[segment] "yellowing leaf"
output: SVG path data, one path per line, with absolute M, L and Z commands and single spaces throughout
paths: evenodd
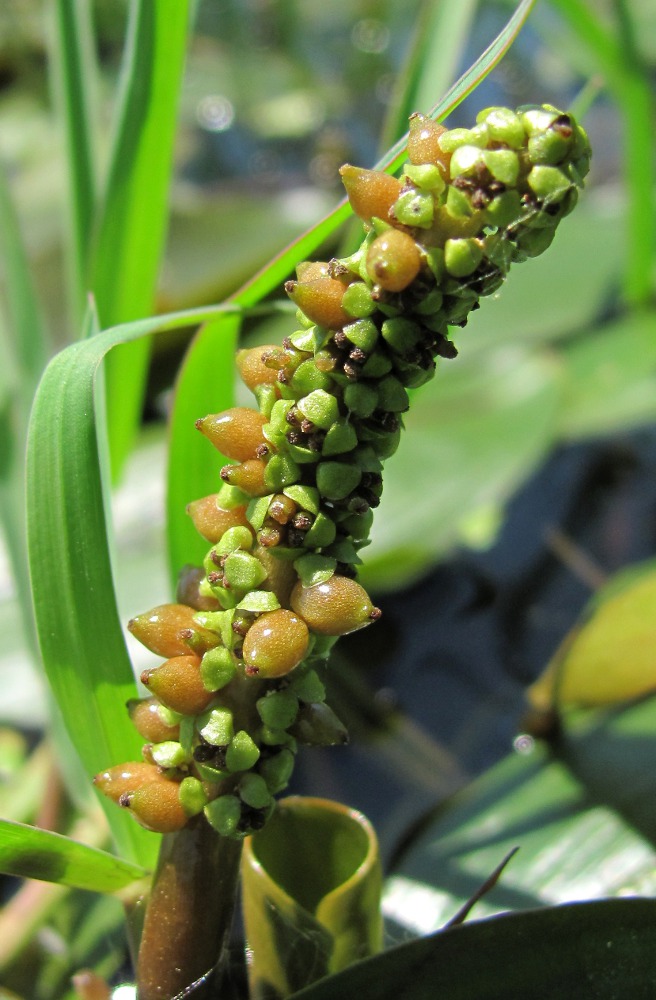
M 569 635 L 542 675 L 528 690 L 527 695 L 531 704 L 539 710 L 576 705 L 585 706 L 601 706 L 639 697 L 656 689 L 656 570 L 651 562 L 642 567 L 635 567 L 619 575 L 594 599 L 592 615 Z

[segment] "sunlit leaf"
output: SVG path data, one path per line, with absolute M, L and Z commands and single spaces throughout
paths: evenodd
M 99 849 L 90 847 L 53 832 L 0 819 L 0 870 L 5 874 L 41 880 L 97 892 L 109 893 L 117 891 L 144 877 L 147 873 L 143 868 L 129 863 Z
M 649 997 L 656 986 L 656 973 L 646 956 L 650 954 L 652 936 L 656 927 L 656 901 L 639 899 L 597 902 L 553 908 L 531 913 L 508 915 L 459 927 L 400 946 L 293 995 L 295 1000 L 331 1000 L 338 995 L 380 1000 L 423 1000 L 440 995 L 453 1000 L 496 1000 L 500 997 L 525 996 L 545 1000 L 558 996 L 594 996 L 596 1000 L 629 1000 Z
M 606 325 L 563 348 L 561 355 L 566 366 L 563 407 L 560 417 L 561 432 L 568 438 L 599 436 L 639 424 L 651 422 L 656 418 L 656 349 L 656 313 L 635 311 L 616 322 Z
M 64 134 L 66 153 L 68 196 L 64 249 L 69 274 L 70 318 L 76 330 L 82 318 L 86 298 L 89 245 L 93 225 L 97 182 L 93 133 L 97 116 L 97 68 L 95 64 L 91 10 L 88 5 L 64 0 L 58 0 L 53 6 L 52 54 L 49 65 L 58 114 Z
M 540 709 L 578 705 L 590 706 L 611 704 L 639 697 L 656 689 L 656 570 L 650 561 L 639 574 L 633 568 L 627 585 L 619 587 L 616 581 L 611 581 L 609 597 L 605 598 L 603 591 L 596 596 L 592 610 L 584 614 L 584 621 L 569 634 L 543 674 L 526 692 L 532 704 Z
M 28 526 L 34 606 L 44 665 L 64 722 L 89 777 L 110 765 L 141 757 L 141 741 L 129 720 L 124 703 L 137 693 L 117 611 L 110 555 L 113 545 L 110 525 L 105 515 L 107 483 L 103 476 L 103 446 L 96 415 L 98 407 L 98 371 L 105 355 L 119 345 L 148 336 L 161 329 L 178 328 L 211 318 L 220 311 L 217 307 L 144 320 L 111 329 L 73 344 L 54 358 L 40 383 L 31 418 L 28 447 Z M 123 811 L 106 802 L 108 819 L 123 855 L 146 865 L 152 862 L 157 838 L 138 827 Z
M 105 327 L 151 315 L 154 306 L 155 288 L 165 239 L 169 208 L 167 195 L 170 182 L 177 107 L 186 50 L 189 13 L 189 0 L 162 0 L 154 5 L 150 0 L 137 0 L 129 6 L 129 21 L 117 121 L 106 190 L 103 198 L 90 275 L 90 286 L 96 298 L 101 325 Z M 142 340 L 118 351 L 109 363 L 107 405 L 113 471 L 118 471 L 130 448 L 139 421 L 149 353 L 147 340 Z

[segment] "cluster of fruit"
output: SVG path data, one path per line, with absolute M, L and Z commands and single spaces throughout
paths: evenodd
M 572 210 L 589 163 L 588 139 L 572 117 L 546 105 L 512 111 L 497 107 L 480 112 L 475 128 L 448 130 L 419 114 L 412 117 L 403 178 L 345 165 L 341 172 L 352 207 L 365 222 L 366 234 L 358 252 L 345 259 L 301 264 L 285 289 L 297 306 L 300 328 L 282 343 L 238 352 L 237 363 L 243 383 L 254 393 L 258 408 L 237 407 L 199 420 L 196 426 L 230 462 L 222 468 L 220 492 L 191 503 L 188 511 L 199 533 L 212 545 L 202 566 L 182 573 L 177 604 L 160 607 L 131 621 L 132 634 L 167 662 L 141 675 L 152 696 L 129 705 L 134 725 L 147 741 L 143 760 L 114 767 L 95 778 L 97 786 L 152 830 L 174 832 L 200 813 L 224 836 L 241 837 L 261 827 L 274 807 L 274 796 L 288 784 L 298 743 L 322 745 L 346 742 L 346 731 L 327 705 L 319 670 L 336 638 L 373 622 L 380 614 L 354 576 L 382 490 L 382 464 L 397 448 L 410 390 L 432 377 L 438 357 L 451 358 L 457 353 L 448 338 L 448 325 L 463 325 L 481 297 L 498 288 L 512 263 L 539 254 L 551 243 L 558 221 Z

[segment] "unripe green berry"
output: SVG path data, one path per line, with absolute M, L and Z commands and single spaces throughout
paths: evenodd
M 362 474 L 359 467 L 340 462 L 328 461 L 320 463 L 317 467 L 316 478 L 317 486 L 322 497 L 332 501 L 345 499 L 359 484 Z
M 371 291 L 364 282 L 356 281 L 347 287 L 342 300 L 342 306 L 350 316 L 357 319 L 367 317 L 373 313 L 376 308 L 376 304 L 372 298 Z
M 230 837 L 235 835 L 241 818 L 241 803 L 239 797 L 232 795 L 222 795 L 207 804 L 203 809 L 206 818 L 211 826 L 222 836 Z
M 270 805 L 272 800 L 271 794 L 267 786 L 265 778 L 259 774 L 250 772 L 244 775 L 239 783 L 238 789 L 240 797 L 250 808 L 263 809 Z
M 270 794 L 277 794 L 287 786 L 294 769 L 294 754 L 288 749 L 282 749 L 276 754 L 260 762 L 258 769 L 265 781 Z
M 517 149 L 521 148 L 524 144 L 526 136 L 522 122 L 519 115 L 509 109 L 501 107 L 493 107 L 484 109 L 478 114 L 476 120 L 478 124 L 483 123 L 487 126 L 488 134 L 493 141 L 502 142 L 511 147 Z
M 427 229 L 432 225 L 434 213 L 434 201 L 431 193 L 415 188 L 409 188 L 401 193 L 394 205 L 392 211 L 397 222 L 402 225 Z
M 256 702 L 256 707 L 262 721 L 266 726 L 276 729 L 288 729 L 294 721 L 298 713 L 299 704 L 298 697 L 291 689 L 268 692 Z
M 475 239 L 450 239 L 445 242 L 445 265 L 449 274 L 459 278 L 466 277 L 473 273 L 481 262 L 483 255 L 481 247 Z
M 223 568 L 225 586 L 245 592 L 257 588 L 267 577 L 267 572 L 257 557 L 241 550 L 233 552 L 227 556 Z
M 379 334 L 377 325 L 371 319 L 363 318 L 355 322 L 351 323 L 344 327 L 343 333 L 354 346 L 358 347 L 366 353 L 372 351 L 377 343 Z
M 327 430 L 339 417 L 339 408 L 338 403 L 334 395 L 319 388 L 299 400 L 297 405 L 299 410 L 305 418 L 321 429 Z
M 482 155 L 483 161 L 493 178 L 508 187 L 513 187 L 517 182 L 519 171 L 519 157 L 515 151 L 507 149 L 495 149 L 491 150 L 483 150 Z
M 243 656 L 247 674 L 257 675 L 267 678 L 273 678 L 283 676 L 295 668 L 305 656 L 309 643 L 309 634 L 305 622 L 291 611 L 283 608 L 262 614 L 253 624 L 245 636 L 243 648 Z
M 357 434 L 353 426 L 348 417 L 342 417 L 330 426 L 323 443 L 322 450 L 322 455 L 327 456 L 349 452 L 357 446 L 358 442 Z
M 198 730 L 200 735 L 206 743 L 219 747 L 226 746 L 230 743 L 234 736 L 233 713 L 228 707 L 220 706 L 210 710 L 198 719 Z
M 203 685 L 209 692 L 215 692 L 226 686 L 236 675 L 237 669 L 232 652 L 223 646 L 218 646 L 209 650 L 203 655 L 200 666 L 200 672 Z
M 567 191 L 572 187 L 572 183 L 563 171 L 555 166 L 538 165 L 533 167 L 528 176 L 527 181 L 530 188 L 541 201 L 556 202 L 563 198 Z
M 233 773 L 244 770 L 249 770 L 257 761 L 260 755 L 260 751 L 251 737 L 245 730 L 240 730 L 233 738 L 228 747 L 226 754 L 226 766 L 229 771 Z
M 320 635 L 337 636 L 350 633 L 368 625 L 380 617 L 381 611 L 374 607 L 366 591 L 355 581 L 350 578 L 335 574 L 326 582 L 310 587 L 303 587 L 300 580 L 291 592 L 291 606 L 298 615 L 304 619 L 310 629 Z
M 343 396 L 344 402 L 350 412 L 358 417 L 365 418 L 371 415 L 376 408 L 378 401 L 378 397 L 376 389 L 373 384 L 368 384 L 362 380 L 348 385 L 345 387 Z
M 183 779 L 179 787 L 179 799 L 183 809 L 188 816 L 196 815 L 202 811 L 207 802 L 207 796 L 200 780 L 192 776 L 188 776 Z

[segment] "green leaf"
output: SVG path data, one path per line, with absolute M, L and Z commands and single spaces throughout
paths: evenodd
M 552 4 L 569 24 L 576 37 L 576 47 L 591 59 L 593 71 L 602 76 L 615 101 L 624 125 L 623 164 L 628 203 L 626 212 L 627 252 L 622 275 L 625 298 L 632 304 L 648 305 L 654 291 L 653 268 L 656 249 L 654 238 L 656 215 L 653 194 L 656 178 L 653 153 L 653 131 L 651 124 L 656 109 L 650 80 L 637 47 L 635 33 L 632 29 L 628 4 L 626 16 L 608 27 L 593 8 L 582 0 L 552 0 Z
M 652 422 L 656 416 L 656 339 L 654 335 L 656 313 L 636 311 L 564 346 L 560 354 L 565 364 L 565 394 L 559 422 L 564 436 L 569 439 L 605 435 L 643 423 Z
M 646 695 L 656 689 L 656 665 L 654 661 L 654 648 L 656 644 L 656 572 L 651 561 L 619 574 L 620 580 L 611 580 L 606 597 L 604 588 L 596 594 L 591 607 L 584 612 L 583 619 L 567 636 L 541 676 L 528 688 L 527 697 L 537 709 L 563 708 L 575 705 L 596 706 L 613 704 Z
M 4 171 L 0 168 L 0 256 L 3 260 L 4 284 L 7 305 L 6 328 L 3 322 L 0 332 L 3 340 L 2 354 L 14 368 L 14 374 L 3 369 L 2 382 L 8 379 L 14 394 L 18 388 L 25 406 L 28 406 L 34 386 L 45 364 L 49 351 L 47 332 L 43 323 L 30 270 L 30 265 L 20 231 L 18 220 Z
M 230 306 L 178 313 L 119 326 L 73 344 L 54 358 L 46 370 L 35 399 L 29 430 L 27 465 L 27 503 L 29 544 L 35 614 L 45 669 L 71 739 L 89 776 L 113 764 L 141 757 L 141 742 L 126 713 L 124 703 L 137 693 L 118 615 L 111 568 L 111 526 L 106 518 L 107 486 L 102 474 L 101 445 L 97 420 L 99 367 L 105 355 L 119 345 L 151 335 L 158 330 L 180 328 L 230 310 Z M 147 866 L 152 862 L 157 838 L 141 829 L 122 811 L 106 801 L 108 819 L 122 854 Z
M 395 868 L 385 887 L 383 912 L 406 932 L 425 933 L 438 929 L 458 911 L 512 848 L 520 848 L 500 879 L 476 906 L 477 915 L 592 899 L 605 896 L 655 893 L 656 887 L 651 839 L 655 821 L 652 760 L 655 704 L 652 698 L 648 706 L 616 713 L 585 713 L 574 728 L 567 723 L 565 741 L 556 747 L 560 759 L 552 760 L 547 749 L 523 735 L 517 744 L 521 751 L 507 758 L 442 805 L 434 813 Z
M 93 123 L 98 120 L 97 95 L 97 69 L 95 62 L 91 10 L 88 4 L 66 0 L 56 0 L 53 9 L 52 54 L 49 65 L 58 114 L 64 132 L 67 170 L 67 213 L 64 244 L 69 284 L 69 318 L 77 329 L 84 313 L 87 290 L 88 252 L 94 217 L 96 186 L 95 152 L 93 138 Z
M 558 907 L 530 913 L 509 915 L 458 927 L 399 946 L 293 995 L 294 1000 L 332 1000 L 336 996 L 357 997 L 361 1000 L 423 1000 L 442 996 L 452 1000 L 497 1000 L 502 997 L 528 997 L 545 1000 L 557 997 L 589 996 L 599 1000 L 631 1000 L 651 997 L 656 987 L 656 974 L 651 956 L 656 923 L 656 900 L 635 899 L 607 901 Z
M 322 976 L 339 970 L 365 955 L 377 952 L 382 946 L 380 895 L 381 874 L 377 843 L 372 827 L 361 814 L 338 803 L 312 798 L 293 797 L 283 800 L 263 831 L 245 841 L 242 868 L 245 929 L 252 955 L 249 971 L 252 994 L 258 996 L 264 983 L 283 997 Z
M 146 870 L 122 860 L 104 851 L 88 846 L 56 833 L 0 819 L 0 870 L 5 874 L 41 880 L 96 892 L 109 893 L 115 892 L 146 876 Z
M 168 216 L 168 189 L 170 183 L 178 98 L 183 71 L 189 13 L 189 0 L 162 0 L 154 5 L 150 0 L 136 0 L 131 5 L 118 114 L 106 191 L 103 198 L 89 283 L 96 298 L 101 324 L 105 327 L 147 316 L 152 313 L 157 278 L 165 239 Z M 148 361 L 148 342 L 143 340 L 118 352 L 111 360 L 108 372 L 108 420 L 113 470 L 118 471 L 131 446 L 140 415 Z

